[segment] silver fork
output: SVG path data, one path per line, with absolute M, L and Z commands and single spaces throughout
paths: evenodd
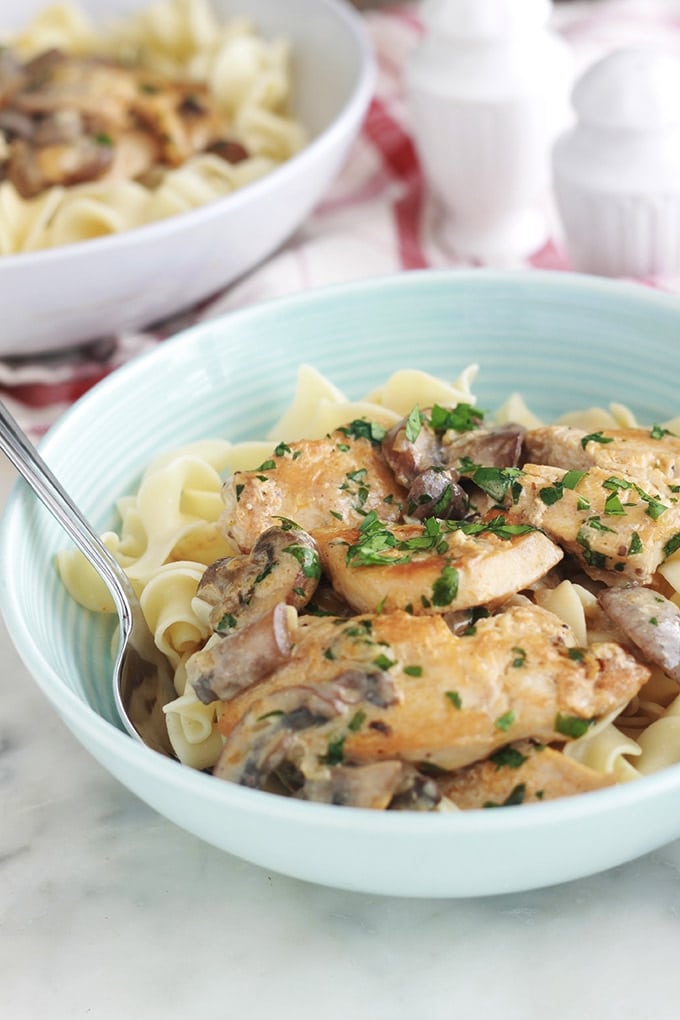
M 0 448 L 105 582 L 115 604 L 119 620 L 119 642 L 112 679 L 115 704 L 121 720 L 130 734 L 160 753 L 174 758 L 166 727 L 163 706 L 176 697 L 170 665 L 157 648 L 145 619 L 137 596 L 126 574 L 69 496 L 2 402 L 0 400 Z

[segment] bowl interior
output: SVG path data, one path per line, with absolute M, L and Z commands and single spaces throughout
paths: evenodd
M 197 327 L 107 378 L 69 411 L 41 444 L 46 460 L 100 532 L 115 523 L 114 500 L 135 485 L 144 466 L 160 451 L 203 437 L 261 438 L 291 400 L 300 361 L 315 365 L 350 396 L 360 397 L 398 368 L 415 367 L 452 379 L 470 362 L 481 366 L 474 389 L 481 407 L 494 410 L 513 391 L 521 392 L 534 412 L 548 420 L 565 411 L 615 401 L 627 403 L 643 422 L 663 421 L 677 414 L 678 372 L 673 366 L 680 330 L 680 301 L 641 288 L 561 274 L 504 274 L 476 271 L 415 273 L 334 288 L 255 307 Z M 0 552 L 3 558 L 2 607 L 10 633 L 42 690 L 95 753 L 111 740 L 116 718 L 110 693 L 112 622 L 80 610 L 64 592 L 54 569 L 54 554 L 67 543 L 59 527 L 21 484 L 15 489 L 2 524 Z M 121 733 L 113 741 L 140 774 L 128 784 L 145 797 L 141 777 L 150 770 L 167 769 L 163 782 L 177 784 L 177 767 L 140 748 Z M 550 805 L 520 809 L 518 817 L 540 820 L 544 807 L 571 817 L 581 808 Z M 197 774 L 212 798 L 233 796 L 218 782 Z M 640 796 L 635 784 L 611 792 L 616 803 Z M 370 821 L 371 827 L 419 825 L 424 819 L 396 822 L 380 818 Z M 511 826 L 513 812 L 480 813 L 506 816 L 483 824 Z M 673 771 L 676 794 L 680 794 L 680 766 Z M 249 805 L 265 801 L 249 791 Z M 638 782 L 653 790 L 656 777 Z M 183 817 L 180 822 L 197 831 L 201 828 Z M 292 812 L 315 807 L 296 803 Z M 673 833 L 680 834 L 680 812 Z

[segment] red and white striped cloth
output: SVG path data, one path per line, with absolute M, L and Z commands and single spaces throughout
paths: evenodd
M 40 359 L 0 361 L 0 392 L 27 431 L 39 437 L 70 403 L 117 367 L 190 324 L 255 302 L 345 280 L 424 268 L 463 265 L 440 247 L 429 223 L 427 194 L 410 134 L 404 100 L 402 71 L 406 57 L 421 34 L 417 5 L 398 5 L 364 14 L 376 49 L 379 72 L 375 97 L 344 169 L 317 210 L 282 250 L 222 294 L 158 327 L 142 332 L 102 338 L 81 348 Z M 578 69 L 619 46 L 652 42 L 680 50 L 680 0 L 585 0 L 555 6 L 554 24 L 572 46 Z M 526 262 L 529 267 L 569 269 L 556 232 L 550 242 Z M 680 280 L 643 281 L 680 292 Z

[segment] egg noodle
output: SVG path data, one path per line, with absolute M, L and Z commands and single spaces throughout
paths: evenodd
M 361 401 L 352 401 L 310 365 L 300 367 L 294 400 L 265 440 L 231 443 L 222 439 L 207 439 L 171 450 L 150 463 L 135 494 L 119 500 L 120 529 L 103 535 L 104 542 L 128 574 L 139 595 L 144 613 L 159 647 L 173 665 L 177 698 L 165 708 L 169 735 L 179 761 L 199 770 L 214 766 L 224 743 L 218 725 L 222 702 L 202 703 L 186 680 L 186 662 L 193 653 L 218 637 L 211 634 L 208 618 L 210 607 L 195 594 L 206 565 L 239 552 L 217 528 L 224 507 L 221 492 L 225 477 L 238 470 L 253 470 L 271 456 L 275 443 L 320 438 L 349 421 L 364 418 L 390 428 L 417 406 L 476 404 L 472 388 L 478 367 L 471 365 L 451 384 L 415 369 L 398 371 Z M 582 736 L 565 745 L 565 753 L 591 769 L 623 782 L 680 761 L 680 697 L 676 684 L 654 666 L 649 680 L 615 720 L 601 719 Z M 602 639 L 595 595 L 581 585 L 566 579 L 553 588 L 537 586 L 534 600 L 569 625 L 580 647 Z M 58 569 L 69 592 L 82 605 L 97 612 L 115 612 L 108 592 L 78 551 L 70 550 L 58 554 Z M 605 428 L 637 427 L 629 409 L 614 403 L 607 409 L 598 408 L 565 416 L 559 421 L 592 431 Z M 541 423 L 516 393 L 493 416 L 494 425 L 511 421 L 532 429 Z M 680 606 L 680 553 L 678 549 L 662 563 L 662 574 L 675 593 L 671 599 Z M 680 418 L 664 426 L 680 432 Z
M 285 39 L 265 40 L 247 20 L 239 18 L 221 24 L 206 0 L 161 0 L 135 16 L 99 31 L 74 4 L 59 4 L 44 9 L 18 34 L 0 39 L 25 60 L 55 48 L 74 56 L 103 55 L 176 80 L 204 82 L 230 126 L 230 137 L 243 146 L 249 155 L 238 162 L 229 162 L 208 151 L 191 156 L 182 166 L 165 168 L 153 188 L 134 179 L 106 180 L 48 188 L 35 197 L 23 198 L 8 179 L 0 183 L 0 254 L 26 253 L 125 231 L 202 206 L 260 178 L 300 150 L 308 141 L 304 127 L 291 113 L 292 83 L 289 46 Z M 7 144 L 0 131 L 0 151 Z

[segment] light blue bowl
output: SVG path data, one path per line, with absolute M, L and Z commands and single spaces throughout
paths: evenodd
M 680 300 L 639 287 L 559 273 L 420 272 L 323 290 L 255 307 L 194 328 L 115 373 L 77 403 L 41 443 L 45 458 L 99 531 L 113 525 L 113 500 L 134 487 L 147 461 L 165 448 L 206 436 L 261 438 L 291 400 L 299 362 L 313 363 L 351 396 L 360 396 L 398 367 L 417 367 L 452 379 L 470 361 L 482 366 L 475 388 L 481 407 L 496 408 L 512 390 L 520 390 L 536 413 L 549 419 L 569 409 L 625 401 L 644 422 L 662 421 L 679 413 Z M 680 836 L 680 765 L 630 784 L 564 800 L 503 810 L 433 815 L 375 812 L 298 802 L 220 782 L 153 753 L 127 736 L 117 723 L 111 695 L 110 622 L 79 609 L 64 592 L 54 570 L 54 554 L 66 541 L 57 525 L 21 484 L 11 497 L 0 535 L 3 574 L 1 602 L 9 631 L 37 683 L 78 739 L 113 775 L 153 808 L 208 842 L 270 869 L 316 882 L 371 893 L 435 897 L 481 895 L 543 886 L 594 873 L 631 859 Z

